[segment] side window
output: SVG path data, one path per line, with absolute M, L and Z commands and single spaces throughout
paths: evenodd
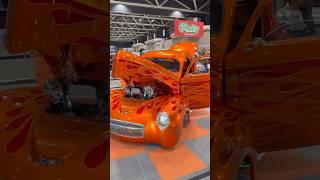
M 182 72 L 182 76 L 183 78 L 190 64 L 191 63 L 189 58 L 187 58 L 184 63 Z
M 320 23 L 318 19 L 318 15 L 320 11 L 319 3 L 315 0 L 273 0 L 272 11 L 265 12 L 264 14 L 268 13 L 272 14 L 274 23 L 270 31 L 262 36 L 263 39 L 268 42 L 300 38 L 317 36 L 320 35 L 320 31 L 316 28 Z M 265 25 L 270 22 L 264 22 Z M 263 17 L 259 18 L 263 20 Z
M 202 74 L 211 72 L 210 71 L 210 58 L 200 58 L 202 59 L 198 59 L 195 63 L 191 69 L 189 73 L 198 74 Z
M 256 0 L 236 0 L 236 6 L 234 12 L 234 17 L 232 31 L 229 44 L 228 51 L 228 52 L 232 51 L 235 48 L 239 41 L 242 34 L 243 34 L 244 30 L 248 23 L 255 8 L 256 8 L 257 2 Z
M 223 21 L 223 11 L 224 1 L 222 0 L 213 0 L 213 16 L 210 17 L 212 17 L 211 20 L 212 21 L 211 24 L 213 24 L 213 28 L 211 28 L 211 34 L 215 35 L 219 33 L 220 32 L 222 27 L 221 28 Z

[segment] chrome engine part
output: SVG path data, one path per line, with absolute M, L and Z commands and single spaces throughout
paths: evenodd
M 62 83 L 58 80 L 56 79 L 52 79 L 54 80 L 49 80 L 45 83 L 44 88 L 45 93 L 48 98 L 49 104 L 48 111 L 53 112 L 62 113 L 70 110 L 71 106 L 70 98 L 66 92 L 64 88 Z
M 147 99 L 153 99 L 151 98 L 155 97 L 155 89 L 153 87 L 149 86 L 144 86 L 143 88 L 135 87 L 126 87 L 125 89 L 126 97 L 140 98 Z
M 67 84 L 59 79 L 55 79 L 51 80 L 48 80 L 44 86 L 45 93 L 48 98 L 48 106 L 46 111 L 49 113 L 62 114 L 73 117 L 90 117 L 97 118 L 97 120 L 103 119 L 103 117 L 106 112 L 107 101 L 106 87 L 104 84 L 106 82 L 102 81 L 82 80 L 76 83 L 72 84 Z
M 125 87 L 126 96 L 131 97 L 140 97 L 141 95 L 141 90 L 138 88 L 131 88 L 127 87 L 126 89 Z
M 154 90 L 155 89 L 150 86 L 145 86 L 143 90 L 143 97 L 146 99 L 150 99 L 154 97 L 155 95 Z

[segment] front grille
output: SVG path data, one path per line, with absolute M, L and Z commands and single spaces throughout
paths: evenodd
M 111 119 L 110 129 L 111 133 L 121 136 L 131 137 L 136 138 L 140 138 L 144 136 L 144 127 L 142 124 L 132 123 L 124 121 L 113 119 Z

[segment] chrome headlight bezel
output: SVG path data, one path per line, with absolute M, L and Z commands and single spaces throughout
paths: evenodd
M 157 121 L 156 119 L 158 127 L 161 131 L 162 131 L 166 129 L 167 129 L 170 124 L 170 119 L 167 113 L 165 112 L 159 112 L 157 116 Z M 166 118 L 164 119 L 159 119 L 161 118 Z

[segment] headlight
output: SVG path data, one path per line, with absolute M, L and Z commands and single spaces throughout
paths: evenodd
M 169 125 L 170 123 L 170 119 L 167 113 L 163 112 L 159 112 L 161 113 L 158 113 L 157 119 L 157 123 L 160 130 L 162 131 L 166 129 Z

